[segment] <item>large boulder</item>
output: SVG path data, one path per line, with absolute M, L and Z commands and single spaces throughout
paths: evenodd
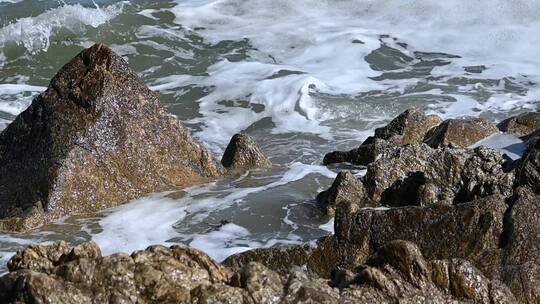
M 446 120 L 428 133 L 424 140 L 425 143 L 434 148 L 446 146 L 451 146 L 465 148 L 495 133 L 499 132 L 495 124 L 483 118 L 466 118 L 462 119 L 450 119 Z
M 175 189 L 192 185 L 220 175 L 220 171 L 209 151 L 191 137 L 190 132 L 173 116 L 165 111 L 159 104 L 159 95 L 148 88 L 137 74 L 130 69 L 126 61 L 103 44 L 96 44 L 80 53 L 61 69 L 52 80 L 47 90 L 35 98 L 29 108 L 19 115 L 0 135 L 0 219 L 0 229 L 21 230 L 32 228 L 70 214 L 93 212 L 123 203 L 149 193 Z
M 525 137 L 529 135 L 540 128 L 540 112 L 527 112 L 516 116 L 511 117 L 500 122 L 497 126 L 501 131 L 514 134 L 514 135 L 522 137 L 525 136 Z
M 478 268 L 491 277 L 493 270 L 490 262 L 499 259 L 501 253 L 499 249 L 499 243 L 503 230 L 503 220 L 507 207 L 504 196 L 495 195 L 467 203 L 452 205 L 435 204 L 424 207 L 411 206 L 399 208 L 382 209 L 359 209 L 351 208 L 344 204 L 340 205 L 336 213 L 335 235 L 337 244 L 338 262 L 345 268 L 352 269 L 366 262 L 367 258 L 387 243 L 396 239 L 406 240 L 415 243 L 428 259 L 446 259 L 459 258 L 469 260 Z
M 248 135 L 240 133 L 234 135 L 231 139 L 227 147 L 221 160 L 221 164 L 226 168 L 237 170 L 246 170 L 256 168 L 264 168 L 271 167 L 272 163 L 266 156 L 252 138 Z
M 530 140 L 528 144 L 527 150 L 523 156 L 521 160 L 520 164 L 517 169 L 517 174 L 516 178 L 519 185 L 527 186 L 531 188 L 535 193 L 540 193 L 540 137 L 535 137 Z
M 349 303 L 506 303 L 515 303 L 516 299 L 508 288 L 497 280 L 490 280 L 466 260 L 458 259 L 426 259 L 419 248 L 413 243 L 400 240 L 394 240 L 386 244 L 371 256 L 367 262 L 352 273 L 347 275 L 335 276 L 341 280 L 333 283 L 347 288 L 343 289 L 341 301 Z
M 501 154 L 495 150 L 481 146 L 472 150 L 448 148 L 433 149 L 423 144 L 414 144 L 401 147 L 393 150 L 368 166 L 367 172 L 363 179 L 365 191 L 370 199 L 384 205 L 394 206 L 440 204 L 462 203 L 493 194 L 500 193 L 506 195 L 511 195 L 514 179 L 514 173 L 505 171 L 505 160 Z
M 302 268 L 307 272 L 316 276 L 324 278 L 329 278 L 332 271 L 337 263 L 337 257 L 335 253 L 335 240 L 333 236 L 327 236 L 318 240 L 314 246 L 308 244 L 302 245 L 276 246 L 268 248 L 260 248 L 247 251 L 230 256 L 222 263 L 236 271 L 239 271 L 251 262 L 257 262 L 286 277 L 292 269 L 298 268 Z
M 426 115 L 421 111 L 414 108 L 409 108 L 391 121 L 388 125 L 376 129 L 373 137 L 369 137 L 357 148 L 347 151 L 334 151 L 325 155 L 323 161 L 324 165 L 347 162 L 356 165 L 367 165 L 375 160 L 389 149 L 403 145 L 421 142 L 429 131 L 440 123 L 442 119 L 435 115 Z
M 197 250 L 175 246 L 168 248 L 161 246 L 152 246 L 145 250 L 135 252 L 131 255 L 120 253 L 102 257 L 97 246 L 92 243 L 88 243 L 64 250 L 65 245 L 47 245 L 37 246 L 18 252 L 11 261 L 10 273 L 0 278 L 0 303 L 14 303 L 18 301 L 29 303 L 133 303 L 137 302 L 152 303 L 185 303 L 191 301 L 191 292 L 202 285 L 223 284 L 234 285 L 235 275 L 232 271 L 216 263 L 205 254 Z M 34 252 L 48 252 L 44 255 L 35 255 Z M 48 262 L 52 264 L 44 267 Z
M 365 196 L 364 186 L 360 180 L 353 175 L 351 171 L 340 171 L 336 177 L 333 183 L 329 189 L 318 194 L 316 200 L 318 205 L 327 215 L 332 216 L 334 215 L 336 206 L 337 205 L 343 202 L 359 202 L 363 200 Z

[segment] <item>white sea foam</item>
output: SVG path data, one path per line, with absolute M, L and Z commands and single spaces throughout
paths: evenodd
M 33 97 L 46 89 L 45 87 L 29 85 L 25 84 L 9 84 L 0 84 L 0 111 L 14 115 L 18 115 L 27 108 L 30 104 Z
M 228 224 L 215 231 L 206 234 L 184 235 L 174 229 L 174 225 L 184 219 L 187 214 L 196 215 L 197 222 L 204 220 L 210 212 L 225 208 L 241 201 L 249 195 L 255 193 L 278 187 L 293 181 L 299 180 L 310 174 L 319 174 L 331 178 L 337 175 L 325 167 L 298 163 L 293 163 L 287 171 L 278 179 L 265 185 L 257 187 L 230 189 L 224 191 L 216 191 L 216 184 L 213 183 L 184 190 L 187 194 L 181 199 L 172 199 L 162 194 L 152 196 L 138 200 L 111 210 L 107 216 L 99 222 L 103 230 L 93 235 L 92 239 L 98 243 L 105 254 L 121 251 L 129 252 L 147 247 L 153 244 L 170 244 L 170 240 L 176 237 L 184 239 L 191 239 L 190 246 L 205 250 L 212 256 L 218 259 L 222 259 L 231 254 L 254 247 L 268 246 L 273 244 L 252 243 L 235 246 L 224 246 L 215 240 L 219 238 L 230 243 L 236 238 L 242 239 L 249 235 L 248 231 L 236 225 Z M 215 194 L 198 197 L 200 193 Z M 217 251 L 220 247 L 222 251 Z
M 510 134 L 504 134 L 495 134 L 483 139 L 476 143 L 470 146 L 471 149 L 480 146 L 484 146 L 496 149 L 503 153 L 507 155 L 514 160 L 521 158 L 527 147 L 526 142 L 515 136 Z
M 540 79 L 538 72 L 540 64 L 536 48 L 540 40 L 536 33 L 540 26 L 540 3 L 525 1 L 484 0 L 475 2 L 422 0 L 404 2 L 397 0 L 382 1 L 362 0 L 326 1 L 304 0 L 295 1 L 231 0 L 212 0 L 190 1 L 177 0 L 178 5 L 172 9 L 178 23 L 197 30 L 208 41 L 214 43 L 224 40 L 241 40 L 247 38 L 253 47 L 247 60 L 238 62 L 221 61 L 210 68 L 209 76 L 189 79 L 191 83 L 215 87 L 211 94 L 200 99 L 202 118 L 195 120 L 205 125 L 200 135 L 205 141 L 223 145 L 232 134 L 265 117 L 271 117 L 276 126 L 274 132 L 309 132 L 330 138 L 330 129 L 321 126 L 320 122 L 329 117 L 320 112 L 312 93 L 339 94 L 353 94 L 378 89 L 403 93 L 405 89 L 419 81 L 414 75 L 404 79 L 372 80 L 381 73 L 373 70 L 363 58 L 383 43 L 401 51 L 405 55 L 414 57 L 415 51 L 440 52 L 462 56 L 458 58 L 447 59 L 450 64 L 439 66 L 433 70 L 433 75 L 439 77 L 433 83 L 444 83 L 452 77 L 473 77 L 481 79 L 501 79 L 513 76 L 531 89 L 526 96 L 498 94 L 485 103 L 474 99 L 469 93 L 476 88 L 458 84 L 459 93 L 438 93 L 453 98 L 453 102 L 435 103 L 431 106 L 446 117 L 478 115 L 483 112 L 501 110 L 501 105 L 513 104 L 524 109 L 536 108 L 540 95 L 535 88 Z M 264 111 L 257 113 L 247 108 L 231 108 L 218 104 L 219 101 L 245 99 L 252 103 L 265 105 Z M 483 65 L 488 69 L 472 76 L 465 71 L 464 66 Z M 296 71 L 295 75 L 268 79 L 280 70 Z M 411 71 L 407 65 L 403 65 L 401 72 Z M 486 88 L 492 93 L 497 93 L 497 88 Z M 171 80 L 170 88 L 176 84 Z
M 78 4 L 74 5 L 66 5 L 53 9 L 47 11 L 34 17 L 29 17 L 21 18 L 12 23 L 0 28 L 0 46 L 4 46 L 11 43 L 25 47 L 29 53 L 47 50 L 51 43 L 53 36 L 60 31 L 67 31 L 78 34 L 83 34 L 87 26 L 96 27 L 109 21 L 122 11 L 122 3 L 102 8 L 92 8 L 84 7 Z

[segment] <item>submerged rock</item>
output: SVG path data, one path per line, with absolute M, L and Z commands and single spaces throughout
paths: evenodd
M 129 68 L 127 62 L 105 45 L 97 44 L 83 51 L 62 68 L 52 80 L 47 90 L 35 98 L 29 108 L 19 115 L 0 135 L 0 219 L 0 229 L 21 230 L 32 228 L 70 214 L 89 213 L 120 204 L 152 192 L 164 191 L 192 185 L 217 176 L 221 174 L 209 151 L 192 138 L 188 130 L 173 116 L 169 114 L 160 106 L 158 94 L 149 90 L 142 80 Z
M 270 161 L 251 137 L 245 134 L 235 134 L 231 139 L 227 147 L 221 160 L 221 164 L 225 167 L 235 170 L 246 170 L 256 168 L 266 168 L 272 165 Z
M 500 122 L 497 126 L 501 131 L 513 134 L 521 137 L 525 137 L 531 134 L 536 130 L 540 129 L 540 112 L 528 112 L 515 116 L 511 117 Z
M 446 146 L 451 146 L 465 148 L 499 131 L 494 123 L 482 118 L 469 118 L 465 119 L 447 119 L 427 134 L 424 140 L 425 143 L 434 148 Z

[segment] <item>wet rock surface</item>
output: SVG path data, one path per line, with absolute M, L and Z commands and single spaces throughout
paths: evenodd
M 252 138 L 245 134 L 235 134 L 231 139 L 227 147 L 221 160 L 221 164 L 226 168 L 237 170 L 246 170 L 256 168 L 264 168 L 271 167 L 272 163 L 266 156 Z
M 525 137 L 531 134 L 535 131 L 540 129 L 540 112 L 527 112 L 504 120 L 497 125 L 497 126 L 501 131 L 513 134 L 521 137 Z
M 424 140 L 425 143 L 434 148 L 449 146 L 465 148 L 479 141 L 480 140 L 498 132 L 496 125 L 486 119 L 480 118 L 467 118 L 463 119 L 448 119 L 429 132 Z
M 4 219 L 0 224 L 0 229 L 21 230 L 32 228 L 70 214 L 93 212 L 123 203 L 148 193 L 176 189 L 194 184 L 219 176 L 221 172 L 208 150 L 191 137 L 190 132 L 173 116 L 169 114 L 160 106 L 158 94 L 151 91 L 129 67 L 126 61 L 103 44 L 97 44 L 83 51 L 62 68 L 52 80 L 47 90 L 34 99 L 30 107 L 18 116 L 0 135 L 0 218 Z
M 495 280 L 490 280 L 467 261 L 457 259 L 447 260 L 427 260 L 413 243 L 397 240 L 383 246 L 358 268 L 351 271 L 337 268 L 331 279 L 315 277 L 301 270 L 290 269 L 287 273 L 280 274 L 257 262 L 250 262 L 235 271 L 216 263 L 200 251 L 176 246 L 171 247 L 155 246 L 130 254 L 119 254 L 103 257 L 99 254 L 99 248 L 93 243 L 82 244 L 72 248 L 63 243 L 45 246 L 34 246 L 18 253 L 12 260 L 25 261 L 0 278 L 0 300 L 4 303 L 248 303 L 409 303 L 436 301 L 458 303 L 514 303 L 515 299 L 507 287 Z M 37 261 L 44 258 L 54 263 L 43 269 Z M 34 256 L 35 252 L 47 253 L 43 256 Z

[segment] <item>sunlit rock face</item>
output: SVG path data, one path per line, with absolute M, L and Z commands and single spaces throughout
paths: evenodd
M 169 190 L 192 185 L 217 176 L 221 173 L 210 153 L 196 141 L 175 117 L 169 114 L 160 106 L 158 94 L 151 91 L 130 67 L 124 59 L 103 44 L 97 44 L 83 51 L 62 68 L 52 80 L 47 90 L 36 97 L 29 108 L 18 116 L 0 135 L 0 218 L 4 219 L 0 225 L 1 229 L 20 230 L 35 227 L 67 215 L 92 212 L 123 203 L 148 193 Z

